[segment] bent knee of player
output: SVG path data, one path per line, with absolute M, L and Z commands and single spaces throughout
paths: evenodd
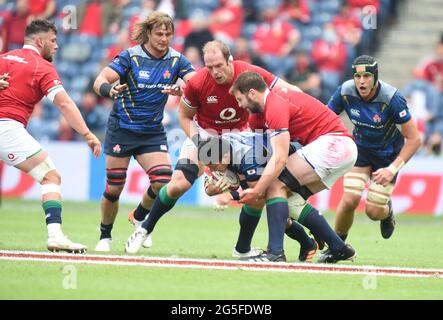
M 354 211 L 358 206 L 360 202 L 361 198 L 361 196 L 359 195 L 348 193 L 344 193 L 341 200 L 342 206 L 344 206 L 347 210 L 351 210 Z
M 106 190 L 107 193 L 113 196 L 119 197 L 121 194 L 124 188 L 124 184 L 122 185 L 107 185 Z
M 61 183 L 61 177 L 59 173 L 56 169 L 54 169 L 46 173 L 40 183 L 43 185 L 44 184 L 55 184 L 60 185 Z
M 384 215 L 385 209 L 381 207 L 373 205 L 367 202 L 365 210 L 366 214 L 371 220 L 376 221 L 380 220 L 383 215 Z
M 266 196 L 268 199 L 278 197 L 286 197 L 287 195 L 287 189 L 284 183 L 279 180 L 275 180 L 267 189 L 266 192 Z

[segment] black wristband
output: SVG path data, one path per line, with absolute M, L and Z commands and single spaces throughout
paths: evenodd
M 235 191 L 231 191 L 230 193 L 232 197 L 232 199 L 236 201 L 240 200 L 240 197 L 239 192 Z
M 110 84 L 105 82 L 100 86 L 99 91 L 100 95 L 103 97 L 110 97 L 110 92 L 113 86 Z

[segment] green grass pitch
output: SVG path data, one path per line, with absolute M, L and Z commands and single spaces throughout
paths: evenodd
M 269 300 L 304 299 L 443 299 L 443 278 L 412 278 L 385 276 L 368 277 L 363 275 L 333 275 L 309 273 L 264 272 L 240 270 L 218 270 L 129 266 L 115 266 L 19 261 L 0 260 L 0 299 L 169 299 L 192 300 L 225 299 L 265 299 Z M 397 216 L 397 229 L 390 240 L 383 240 L 379 232 L 379 223 L 370 221 L 365 215 L 357 214 L 349 240 L 357 252 L 357 260 L 345 264 L 425 268 L 442 268 L 443 217 Z M 238 234 L 238 208 L 231 208 L 223 213 L 218 213 L 209 208 L 178 206 L 160 220 L 153 235 L 153 248 L 141 250 L 140 255 L 170 257 L 217 259 L 229 259 Z M 43 214 L 39 201 L 3 200 L 0 210 L 0 250 L 46 251 L 46 229 Z M 63 229 L 72 240 L 86 244 L 92 254 L 99 235 L 99 203 L 87 202 L 65 202 L 63 206 Z M 122 205 L 113 230 L 113 255 L 124 255 L 123 246 L 133 228 L 127 221 L 127 213 L 132 206 Z M 253 246 L 264 248 L 267 242 L 266 218 L 264 214 L 253 239 Z M 299 248 L 294 241 L 285 237 L 285 250 L 289 262 L 295 262 Z M 74 268 L 76 276 L 75 288 L 65 288 L 66 268 Z M 333 225 L 334 214 L 326 214 L 327 219 Z

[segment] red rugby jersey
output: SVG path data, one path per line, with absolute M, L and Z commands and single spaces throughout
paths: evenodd
M 267 95 L 265 105 L 264 112 L 252 114 L 250 118 L 250 125 L 251 129 L 269 129 L 278 130 L 287 129 L 290 134 L 291 141 L 297 141 L 303 146 L 308 144 L 315 140 L 320 136 L 330 133 L 338 133 L 342 135 L 352 137 L 339 117 L 326 106 L 318 100 L 308 94 L 285 89 L 274 89 Z
M 188 82 L 184 91 L 183 100 L 186 105 L 197 108 L 196 120 L 200 127 L 207 129 L 215 129 L 219 135 L 224 130 L 230 130 L 234 129 L 243 130 L 247 128 L 249 115 L 248 111 L 239 107 L 234 96 L 229 94 L 229 90 L 233 83 L 240 74 L 246 71 L 253 71 L 261 74 L 268 86 L 272 88 L 278 80 L 278 77 L 261 68 L 242 61 L 233 61 L 234 67 L 234 76 L 232 82 L 222 85 L 217 84 L 206 68 L 199 70 Z
M 20 49 L 11 51 L 0 55 L 0 76 L 7 72 L 11 78 L 7 81 L 10 83 L 9 88 L 0 91 L 0 118 L 6 118 L 15 120 L 21 122 L 26 126 L 36 103 L 38 102 L 46 95 L 57 92 L 63 89 L 62 84 L 53 64 L 41 57 L 36 48 L 27 45 Z

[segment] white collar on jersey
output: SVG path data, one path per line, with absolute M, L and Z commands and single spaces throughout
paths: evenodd
M 270 92 L 270 90 L 268 89 L 266 89 L 264 95 L 264 105 L 266 105 L 267 97 Z
M 29 49 L 34 51 L 40 55 L 40 53 L 36 47 L 32 45 L 25 45 L 24 44 L 23 49 Z

